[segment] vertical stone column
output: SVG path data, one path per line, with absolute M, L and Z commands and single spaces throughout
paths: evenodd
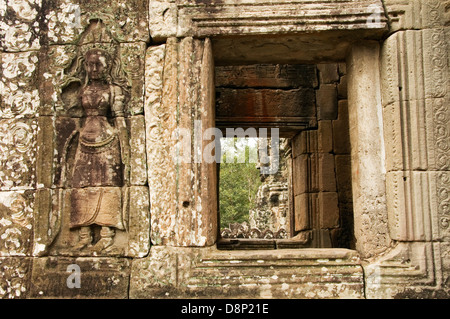
M 401 241 L 423 241 L 440 240 L 449 236 L 449 228 L 441 225 L 446 211 L 442 209 L 442 194 L 448 184 L 448 173 L 450 162 L 448 154 L 449 122 L 447 83 L 448 70 L 446 50 L 440 50 L 441 45 L 445 47 L 444 31 L 437 30 L 428 30 L 416 31 L 408 30 L 396 33 L 387 39 L 382 49 L 383 100 L 387 148 L 393 151 L 387 159 L 388 202 L 390 221 L 390 231 L 393 239 Z
M 347 60 L 348 82 L 348 104 L 352 167 L 352 178 L 356 248 L 363 257 L 370 257 L 385 250 L 388 246 L 390 241 L 387 226 L 386 194 L 385 181 L 385 152 L 384 148 L 379 69 L 379 44 L 375 42 L 361 42 L 352 47 Z
M 215 163 L 207 163 L 202 155 L 204 150 L 207 155 L 213 138 L 203 140 L 203 133 L 209 128 L 214 127 L 214 70 L 211 44 L 209 39 L 201 40 L 190 38 L 177 39 L 170 37 L 165 45 L 164 69 L 159 72 L 162 76 L 160 88 L 147 87 L 146 97 L 147 101 L 146 106 L 148 173 L 152 207 L 151 218 L 151 237 L 153 245 L 163 245 L 187 247 L 192 246 L 205 246 L 214 244 L 217 236 L 217 204 Z M 152 54 L 148 54 L 147 62 L 152 64 Z M 153 82 L 150 78 L 148 82 L 151 86 Z
M 382 257 L 366 271 L 368 277 L 366 293 L 368 297 L 390 296 L 403 297 L 431 297 L 438 291 L 448 290 L 450 267 L 449 187 L 450 183 L 449 170 L 450 166 L 449 151 L 450 114 L 449 110 L 448 17 L 445 13 L 445 1 L 429 0 L 413 0 L 400 2 L 387 0 L 386 6 L 390 19 L 391 34 L 384 43 L 381 49 L 381 59 L 382 99 L 386 148 L 387 207 L 388 211 L 390 237 L 398 243 L 387 255 Z

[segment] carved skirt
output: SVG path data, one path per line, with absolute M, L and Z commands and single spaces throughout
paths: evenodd
M 99 146 L 95 146 L 87 145 L 80 140 L 75 157 L 73 172 L 72 187 L 77 188 L 96 186 L 123 186 L 123 169 L 121 160 L 120 143 L 117 135 L 112 135 L 105 145 Z
M 87 188 L 72 189 L 71 198 L 71 205 L 70 228 L 93 225 L 113 227 L 122 230 L 124 229 L 122 214 L 122 190 L 118 187 L 91 187 Z
M 95 145 L 85 143 L 80 137 L 76 153 L 73 171 L 71 202 L 70 228 L 96 224 L 102 226 L 114 227 L 119 229 L 123 229 L 122 214 L 121 186 L 123 185 L 123 171 L 121 159 L 120 145 L 118 137 L 115 133 L 107 139 Z

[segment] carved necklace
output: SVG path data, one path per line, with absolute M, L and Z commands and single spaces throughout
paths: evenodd
M 96 93 L 100 91 L 104 91 L 104 89 L 106 88 L 93 86 L 90 88 L 92 93 L 94 94 L 98 94 Z
M 101 85 L 97 85 L 99 86 L 92 84 L 91 85 L 90 89 L 94 94 L 96 93 L 100 90 L 104 90 L 105 88 Z

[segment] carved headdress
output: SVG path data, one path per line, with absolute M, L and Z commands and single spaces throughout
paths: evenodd
M 112 36 L 104 24 L 101 20 L 92 20 L 90 24 L 82 35 L 81 35 L 77 50 L 77 54 L 70 66 L 65 71 L 66 76 L 62 80 L 60 86 L 62 90 L 66 87 L 75 82 L 79 83 L 79 85 L 84 86 L 88 83 L 88 76 L 84 66 L 86 54 L 94 49 L 101 50 L 107 58 L 109 67 L 109 71 L 106 79 L 108 83 L 120 86 L 127 95 L 130 87 L 126 74 L 121 65 L 119 50 L 119 44 Z

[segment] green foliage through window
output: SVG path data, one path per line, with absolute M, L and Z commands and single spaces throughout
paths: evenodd
M 221 229 L 226 228 L 233 223 L 241 223 L 249 220 L 249 211 L 255 208 L 257 191 L 261 183 L 260 174 L 257 161 L 253 155 L 258 151 L 257 139 L 253 138 L 226 138 L 222 140 L 222 161 L 220 165 L 219 190 L 220 224 Z M 243 157 L 235 156 L 230 159 L 230 154 L 243 155 Z

